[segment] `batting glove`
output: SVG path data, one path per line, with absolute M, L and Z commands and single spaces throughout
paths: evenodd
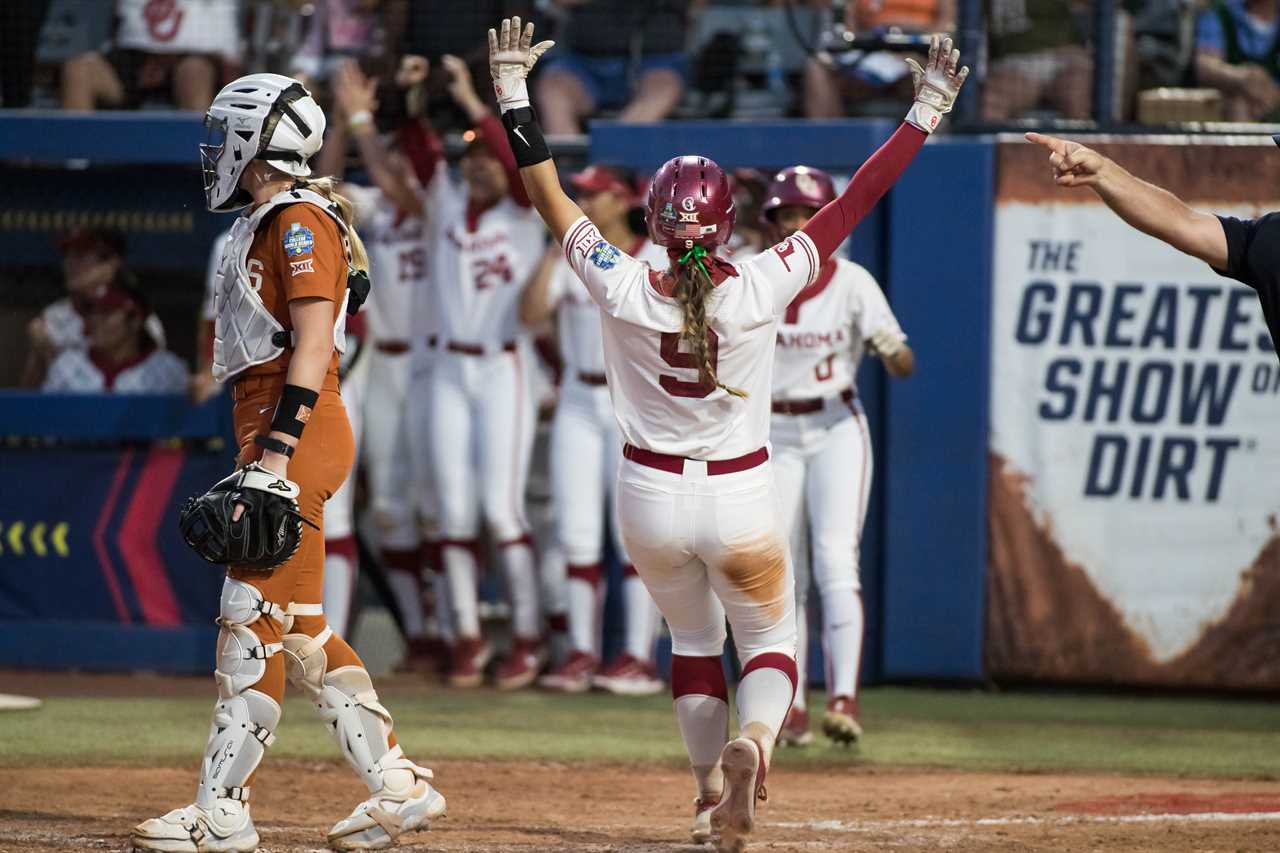
M 887 328 L 882 328 L 875 332 L 867 339 L 867 343 L 872 352 L 884 359 L 892 358 L 903 349 L 905 344 L 899 334 Z
M 491 28 L 488 32 L 490 70 L 498 103 L 502 113 L 517 108 L 531 106 L 527 89 L 527 76 L 542 54 L 553 46 L 554 42 L 549 40 L 533 44 L 534 24 L 529 22 L 522 28 L 521 17 L 503 19 L 499 32 Z
M 958 68 L 960 56 L 959 50 L 953 48 L 952 38 L 948 37 L 944 40 L 935 34 L 931 41 L 928 57 L 924 69 L 912 57 L 905 60 L 910 68 L 915 88 L 915 101 L 905 120 L 917 128 L 930 134 L 938 126 L 942 115 L 950 111 L 969 72 L 968 66 Z

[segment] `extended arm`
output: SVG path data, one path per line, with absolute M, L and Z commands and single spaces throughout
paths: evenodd
M 423 214 L 423 202 L 415 187 L 404 174 L 389 167 L 388 151 L 378 134 L 372 118 L 377 106 L 375 96 L 376 82 L 364 76 L 354 61 L 348 60 L 340 65 L 334 77 L 334 94 L 369 177 L 383 194 L 406 214 L 417 216 Z M 345 134 L 339 122 L 322 151 L 322 157 L 331 144 L 337 144 L 345 152 Z
M 1216 216 L 1192 208 L 1170 192 L 1138 178 L 1110 159 L 1077 143 L 1036 133 L 1028 133 L 1026 138 L 1050 149 L 1050 161 L 1057 185 L 1067 187 L 1089 186 L 1114 211 L 1131 226 L 1207 263 L 1216 269 L 1224 269 L 1228 261 L 1228 248 L 1225 233 Z
M 506 132 L 502 123 L 483 102 L 476 91 L 466 62 L 455 56 L 447 55 L 442 58 L 442 63 L 451 76 L 449 87 L 451 95 L 479 131 L 485 145 L 493 156 L 501 162 L 506 173 L 512 198 L 521 207 L 530 207 L 531 201 L 521 181 L 515 156 L 506 139 Z
M 534 328 L 545 322 L 553 313 L 555 306 L 550 297 L 551 283 L 556 267 L 562 256 L 560 243 L 556 242 L 548 247 L 529 282 L 521 294 L 518 310 L 519 321 L 527 328 Z

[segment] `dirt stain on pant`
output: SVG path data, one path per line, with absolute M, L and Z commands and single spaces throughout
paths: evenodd
M 776 620 L 783 617 L 786 577 L 786 554 L 782 544 L 775 539 L 770 538 L 732 549 L 719 568 L 732 586 L 761 606 L 769 617 Z

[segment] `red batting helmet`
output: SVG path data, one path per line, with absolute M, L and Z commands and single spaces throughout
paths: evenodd
M 731 186 L 726 175 L 714 161 L 705 157 L 690 155 L 670 159 L 656 172 L 650 185 L 646 209 L 646 221 L 650 236 L 654 243 L 669 249 L 686 249 L 698 245 L 710 249 L 728 242 L 737 219 Z
M 760 212 L 765 219 L 772 221 L 774 212 L 781 207 L 794 205 L 818 209 L 837 198 L 833 181 L 830 175 L 823 171 L 805 166 L 796 166 L 778 172 L 769 187 Z

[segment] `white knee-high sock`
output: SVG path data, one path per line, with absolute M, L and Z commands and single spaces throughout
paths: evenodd
M 625 652 L 642 661 L 652 660 L 656 636 L 658 613 L 651 596 L 634 567 L 628 564 L 624 568 L 624 577 L 623 590 L 625 610 Z
M 323 586 L 323 608 L 328 624 L 341 635 L 348 634 L 350 613 L 356 588 L 358 554 L 355 539 L 349 536 L 326 541 Z
M 797 646 L 796 663 L 797 677 L 794 706 L 803 712 L 807 707 L 807 698 L 806 693 L 807 683 L 806 668 L 808 664 L 809 638 L 806 602 L 796 601 L 797 632 Z
M 768 652 L 757 655 L 746 662 L 737 690 L 736 700 L 740 729 L 744 736 L 749 736 L 759 742 L 767 766 L 770 761 L 774 743 L 792 703 L 795 689 L 795 658 L 780 653 Z
M 728 720 L 727 687 L 720 657 L 696 657 L 672 655 L 672 690 L 677 720 L 690 760 L 699 798 L 718 798 L 723 790 L 723 776 L 719 764 L 720 754 L 728 740 Z
M 420 549 L 384 549 L 381 555 L 383 564 L 387 570 L 388 582 L 402 616 L 407 637 L 413 639 L 423 636 L 425 632 L 425 618 L 420 575 Z
M 517 540 L 500 543 L 501 558 L 504 566 L 511 606 L 513 636 L 527 640 L 536 640 L 542 637 L 541 612 L 535 551 L 531 540 L 527 536 Z
M 829 678 L 828 691 L 830 695 L 854 696 L 857 692 L 864 630 L 864 609 L 860 591 L 841 589 L 824 597 L 824 643 L 829 660 L 828 666 Z
M 598 658 L 600 654 L 600 605 L 602 598 L 602 566 L 598 563 L 577 565 L 571 563 L 568 568 L 567 592 L 569 632 L 573 650 L 592 654 Z
M 480 635 L 476 581 L 478 568 L 474 541 L 451 541 L 442 542 L 442 559 L 444 564 L 451 620 L 458 638 L 477 639 Z

